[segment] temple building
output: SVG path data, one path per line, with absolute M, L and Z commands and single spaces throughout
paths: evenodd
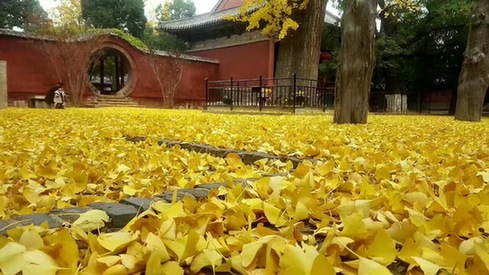
M 243 22 L 238 22 L 226 20 L 224 18 L 231 15 L 238 15 L 243 1 L 241 0 L 219 0 L 211 12 L 184 19 L 165 22 L 160 26 L 162 30 L 175 35 L 189 43 L 190 47 L 188 54 L 206 58 L 210 58 L 218 60 L 220 64 L 219 73 L 219 79 L 226 79 L 232 78 L 242 79 L 257 78 L 261 76 L 265 78 L 273 78 L 278 49 L 280 43 L 269 37 L 261 34 L 260 30 L 246 31 L 247 24 Z M 334 15 L 330 12 L 326 10 L 325 23 L 330 25 L 339 26 L 340 18 Z

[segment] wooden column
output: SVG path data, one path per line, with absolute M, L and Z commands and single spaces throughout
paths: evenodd
M 101 76 L 100 82 L 101 88 L 100 92 L 103 94 L 105 86 L 104 88 L 104 72 L 105 74 L 104 65 L 104 57 L 103 57 L 101 58 L 100 59 L 100 78 Z
M 116 86 L 115 88 L 118 92 L 120 89 L 120 59 L 119 55 L 115 55 L 115 78 Z
M 7 62 L 5 61 L 0 61 L 0 109 L 6 109 L 8 105 L 7 86 Z

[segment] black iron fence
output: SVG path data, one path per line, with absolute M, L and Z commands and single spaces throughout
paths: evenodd
M 291 78 L 265 78 L 238 80 L 233 79 L 220 81 L 206 81 L 206 103 L 205 108 L 214 107 L 223 107 L 232 109 L 239 108 L 254 108 L 260 111 L 270 108 L 275 109 L 285 109 L 294 113 L 299 108 L 308 108 L 321 110 L 323 111 L 334 108 L 334 82 L 322 84 L 316 80 L 303 78 L 299 78 L 295 75 Z
M 253 109 L 261 111 L 271 109 L 295 113 L 299 109 L 310 109 L 320 111 L 325 111 L 330 109 L 334 109 L 334 104 L 335 82 L 322 83 L 312 79 L 299 78 L 295 75 L 290 78 L 265 78 L 261 77 L 256 79 L 234 79 L 215 81 L 206 81 L 206 97 L 205 108 L 227 108 L 231 110 L 243 109 L 248 110 Z M 419 97 L 417 93 L 401 94 L 391 93 L 385 90 L 372 87 L 369 98 L 369 108 L 370 112 L 402 113 L 411 112 L 425 112 L 427 109 L 431 113 L 436 106 L 436 102 L 418 103 Z M 446 105 L 439 107 L 440 112 L 444 107 L 449 108 Z

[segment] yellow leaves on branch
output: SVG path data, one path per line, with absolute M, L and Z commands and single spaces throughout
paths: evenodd
M 297 29 L 299 25 L 293 18 L 293 14 L 299 10 L 304 10 L 307 6 L 309 0 L 276 0 L 272 1 L 266 0 L 245 0 L 240 9 L 240 14 L 236 17 L 227 17 L 226 19 L 239 21 L 248 23 L 247 30 L 262 29 L 261 32 L 266 35 L 281 39 L 285 38 L 289 32 Z
M 388 16 L 396 17 L 405 12 L 413 13 L 418 12 L 421 10 L 421 5 L 419 1 L 411 0 L 390 0 L 386 1 L 386 7 L 385 7 L 383 12 Z

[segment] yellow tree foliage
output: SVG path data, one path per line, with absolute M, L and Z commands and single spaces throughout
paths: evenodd
M 309 0 L 276 0 L 272 1 L 266 0 L 245 0 L 240 9 L 240 15 L 236 17 L 229 17 L 229 19 L 250 23 L 247 28 L 248 31 L 262 28 L 262 32 L 264 35 L 268 35 L 275 38 L 282 39 L 291 31 L 296 30 L 299 26 L 297 22 L 293 19 L 293 14 L 295 10 L 304 10 L 307 6 Z
M 50 16 L 53 20 L 56 25 L 75 27 L 82 28 L 83 26 L 82 12 L 80 0 L 58 0 L 59 4 L 54 8 L 49 11 Z
M 421 10 L 421 4 L 419 0 L 385 0 L 384 2 L 385 4 L 383 8 L 383 12 L 388 16 L 399 16 L 399 15 L 402 11 L 413 12 L 417 12 Z

